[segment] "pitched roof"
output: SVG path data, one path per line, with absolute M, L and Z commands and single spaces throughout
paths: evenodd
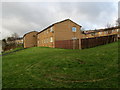
M 25 34 L 24 34 L 23 38 L 28 34 L 33 32 L 37 32 L 38 33 L 37 31 L 33 31 L 29 32 Z
M 64 19 L 66 20 L 63 20 L 59 22 L 57 22 L 49 26 L 41 31 L 36 34 L 38 34 L 42 32 L 55 25 L 56 24 L 58 24 L 66 21 L 70 21 L 76 24 L 77 25 L 79 25 L 81 27 L 83 27 L 78 24 L 69 19 Z

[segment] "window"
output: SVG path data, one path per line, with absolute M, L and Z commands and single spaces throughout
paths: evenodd
M 74 37 L 73 36 L 72 40 L 76 40 L 78 38 Z
M 99 32 L 100 36 L 102 33 L 103 32 Z
M 32 36 L 35 37 L 35 35 Z
M 38 43 L 39 45 L 39 40 Z
M 72 27 L 72 32 L 76 32 L 76 27 Z
M 119 29 L 117 29 L 117 32 L 119 32 Z
M 90 34 L 93 36 L 97 34 L 94 32 Z
M 109 31 L 105 31 L 105 34 L 109 33 L 107 32 Z
M 112 30 L 112 34 L 114 31 L 115 30 Z
M 53 42 L 53 37 L 50 37 L 50 42 Z
M 51 27 L 50 30 L 50 32 L 53 32 L 53 27 Z

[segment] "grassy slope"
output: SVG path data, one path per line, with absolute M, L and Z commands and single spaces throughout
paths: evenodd
M 3 88 L 13 87 L 14 88 L 45 88 L 43 87 L 50 88 L 60 87 L 75 88 L 94 88 L 96 87 L 107 88 L 109 87 L 114 88 L 118 87 L 118 77 L 117 79 L 118 73 L 118 43 L 116 42 L 110 44 L 93 48 L 81 50 L 69 50 L 65 49 L 47 48 L 36 47 L 23 50 L 9 55 L 3 56 Z

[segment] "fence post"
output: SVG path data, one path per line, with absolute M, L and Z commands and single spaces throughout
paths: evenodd
M 73 49 L 75 49 L 75 39 L 71 40 L 73 41 Z
M 81 38 L 79 38 L 79 49 L 81 49 Z

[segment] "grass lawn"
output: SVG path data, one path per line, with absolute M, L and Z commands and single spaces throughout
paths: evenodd
M 81 50 L 60 49 L 56 48 L 35 47 L 19 51 L 2 57 L 3 69 L 2 77 L 3 79 L 2 84 L 3 82 L 3 88 L 63 88 L 61 87 L 68 88 L 118 88 L 118 75 L 120 74 L 118 68 L 118 42 L 114 42 L 116 43 L 113 43 L 92 48 Z

